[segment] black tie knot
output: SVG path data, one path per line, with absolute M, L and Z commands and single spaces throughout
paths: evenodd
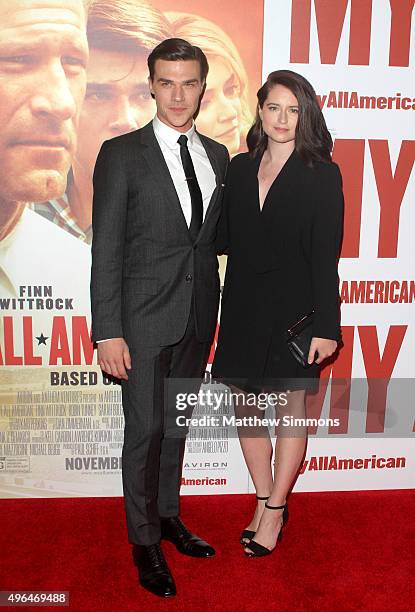
M 181 147 L 182 146 L 187 147 L 187 143 L 188 139 L 186 135 L 182 134 L 178 139 L 178 141 L 177 141 Z

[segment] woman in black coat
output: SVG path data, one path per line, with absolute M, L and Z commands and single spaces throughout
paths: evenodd
M 249 152 L 235 156 L 229 167 L 224 208 L 218 231 L 218 251 L 228 253 L 228 259 L 221 309 L 221 324 L 212 375 L 232 385 L 232 391 L 257 392 L 274 392 L 272 398 L 279 417 L 305 418 L 305 391 L 316 387 L 320 363 L 335 352 L 340 335 L 338 260 L 343 224 L 343 200 L 341 176 L 338 166 L 331 161 L 332 142 L 312 86 L 301 75 L 287 70 L 273 72 L 258 92 L 258 106 L 256 120 L 247 137 Z M 307 427 L 286 427 L 285 422 L 277 428 L 274 479 L 271 468 L 272 446 L 269 435 L 248 434 L 246 427 L 239 429 L 241 446 L 255 487 L 258 500 L 254 516 L 240 538 L 249 556 L 264 556 L 274 549 L 286 515 L 286 497 L 296 475 L 305 451 Z M 314 310 L 311 345 L 306 369 L 295 360 L 287 346 L 286 331 L 292 324 Z M 236 416 L 264 416 L 261 410 L 248 407 L 235 406 Z

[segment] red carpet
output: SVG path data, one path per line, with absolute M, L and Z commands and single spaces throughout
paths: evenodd
M 122 498 L 3 500 L 0 539 L 1 563 L 0 590 L 64 590 L 70 592 L 70 610 L 76 611 L 175 610 L 302 610 L 339 610 L 400 611 L 414 609 L 415 593 L 414 569 L 415 565 L 415 490 L 407 491 L 390 491 L 292 494 L 290 500 L 290 518 L 276 552 L 266 559 L 246 559 L 238 542 L 239 533 L 250 515 L 254 497 L 245 495 L 185 497 L 182 502 L 182 516 L 187 525 L 218 548 L 214 559 L 200 560 L 184 557 L 169 543 L 162 545 L 176 580 L 178 595 L 169 601 L 157 598 L 139 588 L 126 537 Z

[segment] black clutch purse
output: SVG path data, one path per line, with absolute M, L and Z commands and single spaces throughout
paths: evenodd
M 302 317 L 287 330 L 286 335 L 287 345 L 292 355 L 304 368 L 310 367 L 311 364 L 308 363 L 308 358 L 312 337 L 312 329 L 314 310 Z

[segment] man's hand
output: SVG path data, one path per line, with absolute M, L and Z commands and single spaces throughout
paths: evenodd
M 103 342 L 99 342 L 97 351 L 98 359 L 98 363 L 103 371 L 117 378 L 128 380 L 127 370 L 131 369 L 131 359 L 129 349 L 124 339 L 122 338 L 114 338 Z
M 327 339 L 323 338 L 313 337 L 311 343 L 308 358 L 308 363 L 311 364 L 315 361 L 318 364 L 320 364 L 323 360 L 332 355 L 335 351 L 337 347 L 337 343 L 335 340 Z M 315 360 L 315 355 L 316 351 L 318 354 L 318 358 Z

